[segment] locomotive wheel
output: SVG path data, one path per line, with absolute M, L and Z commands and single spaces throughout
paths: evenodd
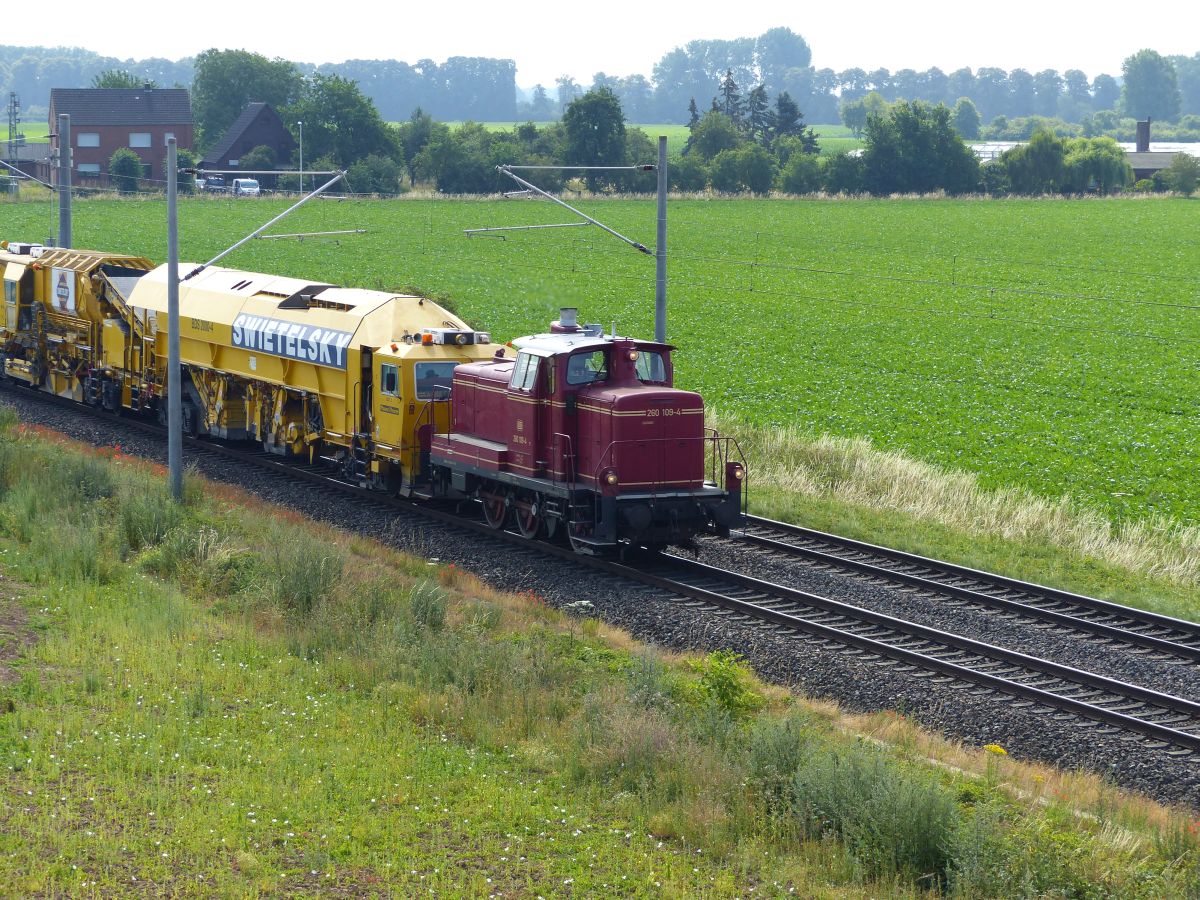
M 485 523 L 491 528 L 499 530 L 503 527 L 507 516 L 507 504 L 506 497 L 500 494 L 486 493 L 481 492 L 480 497 Z
M 514 519 L 518 533 L 523 537 L 531 540 L 536 538 L 542 529 L 542 519 L 539 498 L 535 496 L 531 499 L 519 499 L 514 504 Z

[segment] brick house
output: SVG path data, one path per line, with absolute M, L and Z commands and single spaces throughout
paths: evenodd
M 57 122 L 60 114 L 69 114 L 73 157 L 72 183 L 107 185 L 109 160 L 119 148 L 129 148 L 141 158 L 143 178 L 163 181 L 167 137 L 174 136 L 180 149 L 192 147 L 194 132 L 189 93 L 185 88 L 131 88 L 52 89 L 49 110 L 52 154 L 58 150 Z M 50 181 L 50 165 L 40 178 Z
M 290 168 L 290 162 L 297 149 L 297 142 L 273 107 L 263 102 L 253 102 L 248 104 L 222 137 L 211 148 L 201 162 L 200 167 L 207 170 L 224 171 L 246 168 L 240 162 L 242 156 L 258 146 L 267 146 L 275 152 L 278 168 Z

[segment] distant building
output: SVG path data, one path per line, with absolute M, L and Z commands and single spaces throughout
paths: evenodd
M 247 153 L 258 146 L 265 146 L 274 151 L 278 165 L 282 168 L 291 168 L 290 161 L 297 148 L 297 142 L 272 106 L 263 102 L 249 103 L 224 135 L 213 145 L 201 162 L 200 168 L 219 171 L 244 169 L 240 159 Z
M 0 167 L 0 175 L 13 175 L 12 169 L 7 166 L 15 168 L 25 175 L 37 177 L 39 165 L 48 164 L 50 155 L 49 144 L 45 142 L 26 142 L 22 140 L 11 144 L 7 141 L 0 141 L 0 158 L 6 165 Z
M 70 134 L 73 157 L 72 183 L 107 185 L 109 160 L 118 149 L 129 148 L 140 157 L 144 178 L 163 180 L 167 138 L 174 136 L 180 149 L 192 147 L 194 132 L 189 93 L 185 88 L 135 88 L 52 89 L 49 108 L 50 144 L 52 153 L 58 150 L 58 115 L 70 114 Z M 53 163 L 48 163 L 37 177 L 50 182 Z

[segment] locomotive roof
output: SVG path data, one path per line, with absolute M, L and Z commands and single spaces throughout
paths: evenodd
M 615 341 L 633 341 L 638 347 L 650 350 L 668 350 L 674 348 L 670 345 L 609 335 L 595 335 L 580 331 L 572 333 L 547 333 L 517 338 L 512 341 L 512 345 L 519 350 L 541 356 L 549 356 L 584 349 L 602 349 L 612 345 Z

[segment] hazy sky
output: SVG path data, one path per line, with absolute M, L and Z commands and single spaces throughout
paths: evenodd
M 1200 4 L 1192 0 L 1167 0 L 1143 15 L 1126 6 L 1107 10 L 1099 3 L 1010 0 L 994 3 L 935 0 L 928 2 L 785 2 L 762 0 L 756 2 L 618 3 L 520 4 L 455 0 L 440 3 L 369 0 L 233 5 L 233 15 L 212 10 L 185 13 L 175 5 L 160 27 L 152 22 L 153 6 L 129 7 L 135 26 L 120 6 L 98 7 L 94 1 L 58 0 L 41 28 L 4 29 L 0 42 L 84 47 L 115 58 L 184 57 L 211 47 L 244 49 L 306 63 L 339 62 L 349 58 L 445 61 L 448 56 L 483 56 L 515 59 L 518 84 L 526 88 L 538 82 L 550 87 L 558 76 L 567 73 L 586 86 L 598 70 L 611 75 L 646 74 L 664 53 L 690 40 L 755 36 L 774 26 L 787 26 L 809 42 L 815 67 L 913 69 L 995 66 L 1004 69 L 1081 69 L 1091 77 L 1103 72 L 1119 76 L 1122 59 L 1146 46 L 1166 55 L 1200 52 Z

